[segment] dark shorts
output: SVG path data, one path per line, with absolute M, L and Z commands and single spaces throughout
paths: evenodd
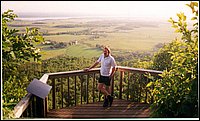
M 99 83 L 103 83 L 107 86 L 110 86 L 110 81 L 112 80 L 108 77 L 110 76 L 101 76 L 100 74 Z

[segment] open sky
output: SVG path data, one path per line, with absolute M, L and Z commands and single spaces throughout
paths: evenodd
M 191 14 L 191 10 L 188 6 L 184 5 L 190 3 L 190 1 L 1 1 L 1 12 L 3 12 L 9 9 L 11 9 L 15 11 L 13 12 L 17 14 L 20 13 L 45 13 L 53 15 L 60 14 L 82 14 L 86 15 L 105 16 L 110 16 L 131 17 L 145 17 L 152 18 L 150 17 L 161 19 L 168 19 L 171 17 L 175 18 L 177 13 L 183 12 L 188 16 L 192 15 Z

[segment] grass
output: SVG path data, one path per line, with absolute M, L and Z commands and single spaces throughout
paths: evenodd
M 65 50 L 67 49 L 57 49 L 53 50 L 49 50 L 41 51 L 41 53 L 40 53 L 42 56 L 42 60 L 44 60 L 52 58 L 60 55 L 64 55 L 65 54 Z
M 59 35 L 56 35 L 44 36 L 45 40 L 51 40 L 59 42 L 68 42 L 76 40 L 80 42 L 80 41 L 85 40 L 90 36 L 88 35 L 72 35 L 63 34 Z
M 105 38 L 100 38 L 93 40 L 86 40 L 85 43 L 88 43 L 94 46 L 97 44 L 108 45 L 112 48 L 114 49 L 118 49 L 136 51 L 148 51 L 154 48 L 155 45 L 159 43 L 167 43 L 174 39 L 177 36 L 168 32 L 168 33 L 162 30 L 162 31 L 158 29 L 150 29 L 150 28 L 147 30 L 134 30 L 130 32 L 122 33 L 111 33 Z M 151 33 L 149 32 L 150 30 L 151 32 Z
M 68 47 L 66 50 L 66 54 L 70 56 L 83 57 L 81 56 L 88 58 L 94 57 L 98 57 L 102 52 L 102 50 L 101 49 L 93 48 L 89 48 L 85 45 L 75 45 Z
M 102 50 L 101 49 L 93 48 L 89 48 L 89 47 L 85 45 L 80 45 L 80 44 L 78 45 L 73 45 L 66 48 L 60 49 L 46 50 L 42 51 L 41 56 L 42 54 L 42 58 L 43 60 L 47 59 L 61 55 L 67 55 L 77 57 L 83 57 L 87 58 L 98 57 L 102 52 Z

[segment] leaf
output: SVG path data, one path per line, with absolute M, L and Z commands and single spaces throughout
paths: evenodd
M 147 87 L 149 87 L 153 85 L 154 83 L 153 82 L 149 82 L 146 86 Z
M 197 20 L 197 17 L 192 17 L 191 20 Z
M 187 17 L 183 14 L 183 21 L 186 21 Z
M 198 3 L 197 2 L 193 2 L 193 5 L 197 7 L 198 7 Z
M 13 51 L 11 51 L 10 54 L 14 60 L 15 58 L 16 60 L 16 57 Z
M 178 33 L 183 32 L 181 30 L 177 29 L 176 28 L 175 32 Z
M 172 25 L 173 28 L 178 28 L 178 26 L 176 25 Z

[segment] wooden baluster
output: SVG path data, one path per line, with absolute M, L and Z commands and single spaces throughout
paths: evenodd
M 129 93 L 130 89 L 129 91 L 130 79 L 130 73 L 128 71 L 128 81 L 127 94 L 127 100 L 129 100 Z
M 98 90 L 98 97 L 99 97 L 99 101 L 101 101 L 101 92 Z M 98 88 L 98 83 L 97 83 L 97 88 Z M 98 81 L 100 81 L 98 80 Z M 99 75 L 100 76 L 100 75 Z M 99 78 L 100 78 L 100 77 Z
M 83 79 L 84 79 L 82 75 L 81 78 L 81 91 L 80 89 L 81 93 L 81 105 L 82 103 L 82 98 L 83 90 L 82 92 L 83 86 Z
M 95 84 L 95 74 L 94 72 L 93 77 L 92 90 L 93 102 L 95 102 L 94 98 L 95 99 L 94 91 L 95 89 L 94 90 L 95 86 L 94 88 Z
M 46 96 L 45 101 L 45 117 L 47 117 L 47 112 L 49 111 L 48 106 L 48 96 Z
M 88 104 L 89 103 L 88 98 L 89 100 L 88 89 L 89 79 L 89 75 L 87 75 L 86 86 L 86 103 Z
M 23 115 L 22 113 L 22 118 L 26 118 L 27 116 L 27 110 L 28 109 L 24 110 Z
M 119 87 L 120 85 L 119 95 L 119 99 L 122 99 L 122 81 L 124 77 L 124 71 L 121 71 L 120 74 L 120 83 Z
M 148 89 L 149 88 L 145 87 L 146 96 L 145 97 L 145 103 L 149 102 L 148 101 Z M 147 85 L 149 81 L 147 77 L 146 76 L 147 83 L 146 83 Z
M 68 80 L 67 84 L 68 90 L 68 96 L 67 94 L 68 98 L 67 97 L 68 101 L 68 107 L 70 104 L 70 85 L 69 87 L 70 83 L 69 85 L 70 79 L 69 81 L 69 77 L 68 75 Z
M 45 117 L 45 109 L 44 100 L 42 98 L 38 97 L 36 97 L 36 107 L 37 105 L 36 109 L 37 117 L 41 118 Z
M 113 97 L 114 93 L 114 75 L 111 80 L 111 94 Z
M 138 98 L 138 102 L 142 101 L 141 100 L 141 94 L 142 88 L 141 90 L 142 87 L 141 82 L 142 78 L 142 74 L 139 74 L 139 87 Z
M 150 93 L 151 97 L 151 105 L 154 101 L 154 97 L 153 93 Z M 154 85 L 153 84 L 150 88 L 150 90 L 153 90 L 154 89 Z M 152 80 L 151 79 L 151 81 L 152 81 Z
M 61 107 L 63 108 L 63 101 L 64 97 L 63 90 L 63 78 L 61 78 L 61 104 L 62 106 Z
M 32 117 L 32 103 L 30 103 L 28 107 L 28 117 Z M 32 101 L 31 100 L 31 102 L 32 102 Z
M 55 79 L 52 79 L 52 92 L 53 90 L 52 95 L 52 103 L 53 109 L 56 109 L 56 89 L 55 85 L 56 87 L 55 83 Z
M 77 100 L 76 97 L 76 75 L 75 77 L 75 81 L 74 85 L 75 83 L 74 88 L 75 92 L 74 90 L 74 94 L 75 98 L 74 96 L 75 102 L 75 107 L 76 105 Z

